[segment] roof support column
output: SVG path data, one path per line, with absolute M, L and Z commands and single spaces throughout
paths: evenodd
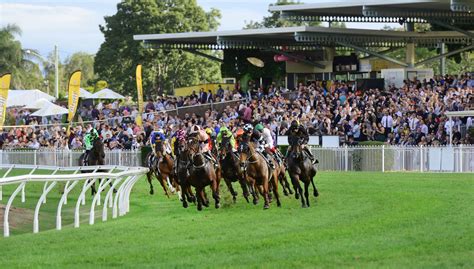
M 440 75 L 445 75 L 446 73 L 446 57 L 441 57 L 440 62 Z M 444 55 L 446 53 L 445 48 L 445 43 L 440 43 L 440 51 L 441 55 Z
M 408 67 L 413 68 L 415 63 L 415 44 L 411 42 L 409 43 L 407 43 L 406 50 L 406 62 L 408 66 Z M 414 23 L 407 23 L 406 26 L 406 30 L 409 32 L 414 32 Z

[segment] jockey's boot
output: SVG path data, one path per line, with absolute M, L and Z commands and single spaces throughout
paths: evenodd
M 274 161 L 271 161 L 267 152 L 265 150 L 264 152 L 263 150 L 262 155 L 267 163 L 270 167 L 271 169 L 275 169 L 276 168 L 273 162 Z
M 212 152 L 208 151 L 204 153 L 204 156 L 213 163 L 215 169 L 219 168 L 218 167 L 218 163 L 217 161 L 211 153 Z
M 318 164 L 319 162 L 307 147 L 304 147 L 304 151 L 305 151 L 312 162 L 314 164 Z
M 83 164 L 81 165 L 86 166 L 88 165 L 88 161 L 90 152 L 89 150 L 86 150 L 84 156 L 83 160 Z

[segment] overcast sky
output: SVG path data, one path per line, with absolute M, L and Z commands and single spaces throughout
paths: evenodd
M 61 59 L 77 51 L 84 51 L 90 53 L 96 53 L 100 45 L 104 41 L 98 25 L 104 23 L 103 17 L 107 15 L 113 15 L 116 11 L 117 0 L 24 0 L 20 1 L 12 0 L 0 0 L 0 27 L 13 22 L 22 28 L 23 33 L 19 38 L 25 48 L 37 49 L 45 57 L 52 51 L 55 44 L 59 46 Z M 250 20 L 259 20 L 268 13 L 268 5 L 277 1 L 271 0 L 196 0 L 206 11 L 213 7 L 219 9 L 222 14 L 220 30 L 239 30 Z M 360 28 L 381 29 L 382 24 L 353 24 L 346 24 L 353 28 Z M 325 0 L 306 0 L 305 3 L 335 1 Z

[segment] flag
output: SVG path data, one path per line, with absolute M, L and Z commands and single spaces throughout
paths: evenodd
M 8 73 L 1 76 L 0 77 L 0 128 L 3 127 L 4 121 L 5 121 L 6 111 L 6 107 L 7 103 L 8 93 L 10 86 L 11 79 L 11 75 L 12 74 Z
M 138 107 L 138 114 L 136 118 L 136 121 L 137 125 L 142 126 L 143 126 L 143 122 L 142 117 L 144 107 L 143 100 L 143 96 L 142 77 L 142 65 L 138 64 L 136 68 L 136 79 L 137 87 Z
M 80 91 L 81 71 L 79 70 L 74 72 L 73 72 L 71 76 L 70 77 L 68 87 L 68 115 L 67 119 L 69 124 L 67 132 L 69 135 L 69 130 L 73 119 L 76 112 L 80 95 Z

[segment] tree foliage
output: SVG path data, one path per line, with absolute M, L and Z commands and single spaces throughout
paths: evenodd
M 7 25 L 4 27 L 0 28 L 0 74 L 7 73 L 12 73 L 11 89 L 25 89 L 40 88 L 37 86 L 42 85 L 42 75 L 38 65 L 33 62 L 35 55 L 26 53 L 27 50 L 22 48 L 21 43 L 14 37 L 21 34 L 21 29 L 15 25 Z
M 133 34 L 151 34 L 202 31 L 211 31 L 216 29 L 219 24 L 220 12 L 214 9 L 206 13 L 194 0 L 127 0 L 117 4 L 117 14 L 105 17 L 105 25 L 100 25 L 100 29 L 106 39 L 97 53 L 94 66 L 99 78 L 107 81 L 111 88 L 125 94 L 135 93 L 135 67 L 138 63 L 143 65 L 143 80 L 145 95 L 150 95 L 150 88 L 156 93 L 176 87 L 195 84 L 205 81 L 217 81 L 221 78 L 218 64 L 198 56 L 177 50 L 168 50 L 147 48 L 140 42 L 133 40 Z

